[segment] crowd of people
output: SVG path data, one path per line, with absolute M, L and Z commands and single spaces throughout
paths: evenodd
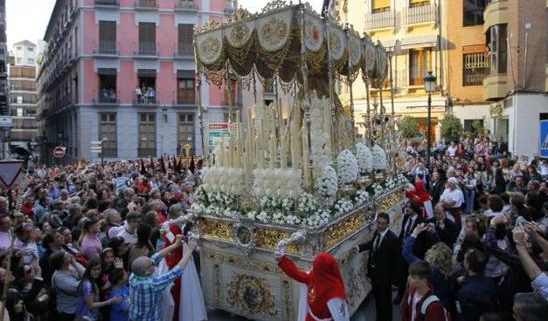
M 201 291 L 199 283 L 199 257 L 194 252 L 197 243 L 189 236 L 190 225 L 184 216 L 193 201 L 193 192 L 200 183 L 200 165 L 185 169 L 174 160 L 152 160 L 122 161 L 103 165 L 71 166 L 33 169 L 19 189 L 0 191 L 0 255 L 0 288 L 7 288 L 6 315 L 11 320 L 127 320 L 183 320 L 197 321 L 207 319 L 203 301 L 184 308 L 183 287 L 194 296 Z M 440 320 L 486 321 L 499 320 L 548 321 L 548 209 L 548 165 L 545 159 L 510 156 L 506 143 L 501 140 L 492 143 L 487 135 L 437 145 L 427 166 L 424 150 L 413 143 L 407 144 L 405 170 L 409 183 L 401 228 L 391 228 L 390 216 L 380 212 L 375 219 L 376 229 L 371 240 L 356 247 L 356 252 L 368 251 L 367 276 L 371 281 L 377 321 L 391 321 L 394 306 L 400 306 L 403 321 Z M 311 273 L 302 272 L 281 252 L 276 257 L 282 270 L 289 276 L 308 286 L 308 314 L 303 314 L 303 320 L 349 320 L 343 281 L 335 260 L 326 253 L 318 254 Z M 192 320 L 181 317 L 182 310 L 194 310 Z M 173 309 L 167 316 L 163 304 L 171 299 Z M 189 278 L 181 286 L 181 275 Z
M 109 320 L 113 321 L 136 320 L 189 320 L 198 321 L 207 319 L 203 301 L 195 298 L 191 300 L 195 306 L 190 307 L 182 305 L 181 275 L 188 274 L 185 284 L 198 297 L 201 290 L 196 272 L 199 258 L 194 252 L 196 241 L 191 239 L 190 224 L 185 215 L 192 202 L 192 194 L 200 179 L 199 168 L 183 169 L 181 160 L 150 160 L 144 161 L 124 161 L 103 165 L 71 166 L 47 168 L 41 167 L 31 170 L 19 188 L 0 191 L 0 279 L 0 291 L 7 288 L 4 320 Z M 191 314 L 191 319 L 182 316 Z

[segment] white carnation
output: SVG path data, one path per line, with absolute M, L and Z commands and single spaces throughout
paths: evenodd
M 337 160 L 337 167 L 340 183 L 345 184 L 352 184 L 355 180 L 358 174 L 358 168 L 357 161 L 355 157 L 349 150 L 345 149 L 338 155 Z
M 371 151 L 365 144 L 361 143 L 357 143 L 356 146 L 356 157 L 358 165 L 359 171 L 361 174 L 365 174 L 371 172 L 373 168 L 373 155 Z

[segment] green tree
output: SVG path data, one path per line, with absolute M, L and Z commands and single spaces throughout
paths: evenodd
M 415 138 L 419 136 L 420 134 L 419 127 L 419 123 L 417 119 L 409 117 L 405 117 L 399 122 L 398 126 L 399 130 L 401 133 L 402 137 L 407 138 Z
M 484 125 L 483 120 L 479 119 L 475 119 L 472 123 L 471 128 L 472 126 L 472 133 L 474 136 L 478 136 L 478 134 L 482 134 L 484 131 Z
M 442 136 L 446 138 L 446 140 L 453 141 L 457 140 L 461 137 L 463 132 L 463 128 L 460 119 L 452 115 L 446 115 L 441 122 L 441 132 Z

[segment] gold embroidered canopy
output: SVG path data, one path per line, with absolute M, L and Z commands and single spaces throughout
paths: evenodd
M 194 43 L 198 67 L 203 73 L 222 71 L 229 64 L 234 72 L 241 77 L 248 76 L 254 69 L 263 79 L 270 79 L 277 75 L 284 83 L 302 79 L 300 72 L 305 61 L 308 77 L 313 78 L 328 79 L 330 62 L 332 72 L 348 76 L 350 81 L 355 80 L 353 76 L 361 69 L 370 79 L 385 80 L 387 73 L 388 54 L 380 44 L 374 45 L 368 37 L 362 37 L 350 27 L 344 27 L 315 13 L 308 4 L 288 5 L 283 1 L 278 1 L 268 4 L 260 14 L 252 14 L 241 8 L 223 24 L 212 21 L 194 34 Z

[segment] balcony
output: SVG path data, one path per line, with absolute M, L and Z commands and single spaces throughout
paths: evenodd
M 116 105 L 120 103 L 118 99 L 117 98 L 117 94 L 115 90 L 102 89 L 97 98 L 97 100 L 94 99 L 94 103 L 98 104 L 107 105 Z
M 98 49 L 94 50 L 94 54 L 107 55 L 118 55 L 117 46 L 116 42 L 112 41 L 100 40 L 99 43 Z
M 139 45 L 138 55 L 141 56 L 149 56 L 153 57 L 154 56 L 158 56 L 158 53 L 156 49 L 156 44 L 152 42 L 140 42 Z
M 492 26 L 500 24 L 507 24 L 509 21 L 509 5 L 507 0 L 492 0 L 486 5 L 484 13 L 484 33 Z
M 146 105 L 155 106 L 159 104 L 158 93 L 155 89 L 151 91 L 145 92 L 145 93 L 139 96 L 135 96 L 133 100 L 133 104 L 136 105 L 141 106 Z
M 175 6 L 175 11 L 196 11 L 199 9 L 198 8 L 196 4 L 193 0 L 181 0 L 177 2 Z
M 194 49 L 192 44 L 180 43 L 182 44 L 178 44 L 177 52 L 175 56 L 181 58 L 194 58 Z
M 413 26 L 422 25 L 430 25 L 430 24 L 435 26 L 438 20 L 438 10 L 437 5 L 426 4 L 412 7 L 407 7 L 403 9 L 402 16 L 403 19 L 402 24 L 408 28 Z
M 391 10 L 381 12 L 377 12 L 366 14 L 365 22 L 366 30 L 392 29 L 395 28 L 395 11 Z
M 135 8 L 139 10 L 158 10 L 158 1 L 154 0 L 138 0 L 135 4 Z
M 95 0 L 95 6 L 108 7 L 119 7 L 119 0 Z
M 508 74 L 493 74 L 485 77 L 483 81 L 484 97 L 485 100 L 495 100 L 500 99 L 505 97 L 510 89 L 508 79 Z

